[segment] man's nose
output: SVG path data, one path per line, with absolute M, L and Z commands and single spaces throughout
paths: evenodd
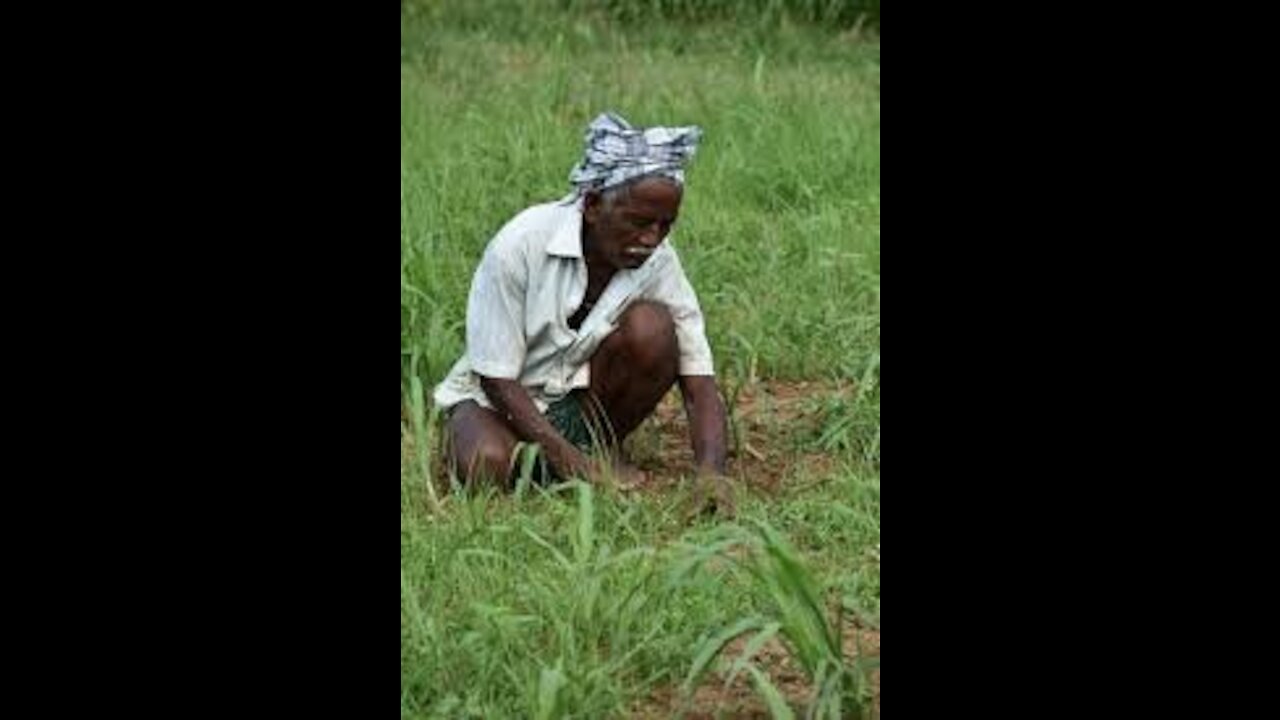
M 642 232 L 640 238 L 641 242 L 646 246 L 651 248 L 657 246 L 663 238 L 661 221 L 655 221 Z

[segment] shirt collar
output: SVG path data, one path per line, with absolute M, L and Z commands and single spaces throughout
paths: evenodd
M 583 258 L 581 239 L 582 219 L 581 202 L 575 202 L 571 207 L 566 209 L 563 220 L 556 229 L 552 238 L 546 247 L 546 252 L 551 255 L 570 258 Z

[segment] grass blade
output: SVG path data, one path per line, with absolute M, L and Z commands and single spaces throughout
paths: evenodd
M 683 686 L 686 693 L 691 691 L 696 681 L 703 673 L 729 642 L 747 632 L 760 629 L 766 626 L 765 621 L 759 618 L 743 618 L 731 626 L 703 642 L 692 664 Z
M 753 665 L 749 665 L 748 668 L 758 692 L 764 700 L 774 720 L 795 720 L 794 713 L 780 692 L 767 676 Z

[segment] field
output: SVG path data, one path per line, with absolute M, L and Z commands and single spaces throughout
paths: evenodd
M 401 77 L 401 377 L 402 411 L 401 576 L 401 717 L 806 717 L 879 717 L 880 588 L 880 49 L 874 25 L 850 20 L 849 3 L 483 1 L 450 3 L 402 2 Z M 739 489 L 738 519 L 687 518 L 690 459 L 685 421 L 674 393 L 628 444 L 633 460 L 656 476 L 650 488 L 627 494 L 578 485 L 508 494 L 454 490 L 438 482 L 438 419 L 430 406 L 430 391 L 462 351 L 466 294 L 476 262 L 492 234 L 518 210 L 565 195 L 585 124 L 602 110 L 615 110 L 636 124 L 699 124 L 706 134 L 688 174 L 684 205 L 672 237 L 702 303 L 732 424 L 730 471 Z

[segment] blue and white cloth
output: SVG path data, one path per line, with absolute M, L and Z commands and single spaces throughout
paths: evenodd
M 642 176 L 655 175 L 666 177 L 684 186 L 684 168 L 695 153 L 702 134 L 701 128 L 696 126 L 635 128 L 623 118 L 613 113 L 603 113 L 591 122 L 585 135 L 584 157 L 571 172 L 569 178 L 579 196 L 588 190 L 603 190 Z

